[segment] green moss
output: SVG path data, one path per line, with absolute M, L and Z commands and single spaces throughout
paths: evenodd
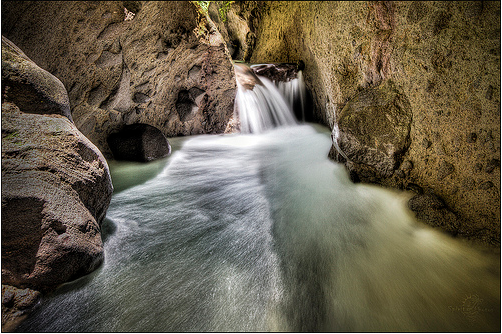
M 227 18 L 227 14 L 231 6 L 235 1 L 217 1 L 221 4 L 218 7 L 219 15 L 222 22 L 226 22 Z
M 5 140 L 9 140 L 17 137 L 19 133 L 18 131 L 13 131 L 15 132 L 3 132 L 2 135 L 2 139 Z

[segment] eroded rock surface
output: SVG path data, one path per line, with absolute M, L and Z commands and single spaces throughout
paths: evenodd
M 7 40 L 2 39 L 2 68 L 9 69 L 2 74 L 2 128 L 2 283 L 12 296 L 7 298 L 2 290 L 5 301 L 2 305 L 2 329 L 12 327 L 18 317 L 24 314 L 35 302 L 29 302 L 18 293 L 26 294 L 25 289 L 36 291 L 49 291 L 60 284 L 93 271 L 102 262 L 103 254 L 100 227 L 111 199 L 112 185 L 107 163 L 100 152 L 75 126 L 68 117 L 68 99 L 65 88 L 59 80 L 34 64 L 20 50 Z M 35 93 L 17 96 L 31 91 Z M 18 87 L 11 90 L 11 85 Z
M 297 64 L 259 64 L 252 67 L 253 71 L 258 75 L 266 77 L 274 82 L 285 82 L 297 78 L 299 67 Z
M 211 1 L 209 7 L 209 14 L 211 19 L 216 25 L 218 30 L 224 39 L 232 59 L 249 62 L 256 43 L 256 33 L 259 27 L 260 13 L 260 5 L 254 1 L 240 1 L 231 3 L 219 1 Z
M 73 118 L 77 127 L 108 157 L 112 156 L 106 140 L 109 134 L 120 129 L 125 125 L 141 123 L 157 127 L 167 137 L 205 133 L 218 133 L 224 131 L 232 114 L 235 94 L 235 80 L 233 67 L 223 39 L 209 18 L 198 13 L 196 5 L 189 1 L 167 2 L 160 1 L 138 2 L 34 2 L 6 3 L 3 7 L 2 31 L 39 65 L 59 78 L 68 90 Z M 133 19 L 125 21 L 124 4 L 132 11 L 136 11 Z M 66 34 L 54 34 L 55 29 Z

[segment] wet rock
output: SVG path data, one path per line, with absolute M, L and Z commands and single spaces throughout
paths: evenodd
M 377 177 L 382 178 L 389 177 L 400 164 L 403 155 L 406 151 L 410 143 L 409 135 L 411 120 L 411 113 L 409 102 L 394 86 L 390 80 L 376 88 L 368 88 L 361 91 L 353 98 L 349 100 L 339 115 L 338 126 L 332 137 L 336 144 L 350 161 L 360 165 L 365 165 L 374 168 Z
M 414 162 L 413 183 L 433 188 L 462 218 L 464 231 L 489 230 L 495 240 L 500 240 L 500 200 L 489 191 L 484 192 L 476 191 L 453 194 L 453 186 L 461 188 L 462 180 L 472 175 L 472 164 L 479 162 L 486 165 L 485 159 L 499 158 L 500 141 L 500 29 L 494 28 L 500 26 L 500 2 L 443 2 L 409 1 L 387 3 L 347 2 L 261 2 L 260 28 L 257 34 L 257 42 L 250 62 L 295 62 L 300 59 L 305 62 L 304 80 L 313 97 L 313 114 L 316 120 L 334 129 L 338 116 L 345 105 L 362 87 L 378 86 L 380 78 L 391 78 L 408 99 L 413 113 L 411 143 L 404 158 Z M 437 181 L 437 169 L 440 158 L 446 159 L 458 168 L 446 179 Z M 485 175 L 495 185 L 500 184 L 498 169 Z M 400 187 L 401 183 L 391 184 L 380 178 L 378 182 L 384 186 Z M 493 141 L 483 144 L 488 130 L 492 130 Z M 465 137 L 453 147 L 451 143 L 460 135 Z M 436 150 L 437 144 L 443 144 L 446 150 Z M 330 157 L 340 156 L 332 149 Z M 442 115 L 436 114 L 434 110 L 443 110 Z M 476 137 L 467 137 L 476 132 Z
M 421 220 L 434 227 L 438 227 L 447 232 L 453 235 L 456 235 L 461 225 L 455 213 L 454 213 L 447 207 L 442 199 L 433 193 L 426 193 L 424 194 L 419 194 L 411 198 L 408 203 L 408 207 L 415 213 L 417 219 Z
M 146 162 L 151 161 L 168 156 L 171 152 L 171 148 L 166 137 L 156 128 L 146 124 L 134 124 L 123 127 L 119 132 L 110 134 L 108 138 L 108 142 L 113 154 L 114 158 L 118 160 L 122 160 Z
M 283 63 L 279 64 L 264 64 L 252 66 L 252 70 L 258 75 L 266 77 L 274 82 L 285 82 L 297 78 L 299 68 L 298 64 L 290 64 Z
M 100 233 L 100 225 L 103 220 L 112 195 L 112 184 L 106 160 L 99 151 L 75 126 L 65 114 L 66 90 L 56 78 L 37 68 L 34 63 L 23 57 L 23 66 L 5 73 L 4 98 L 2 104 L 2 208 L 1 212 L 2 224 L 1 230 L 2 246 L 2 284 L 14 287 L 12 291 L 3 293 L 3 305 L 20 310 L 26 310 L 33 306 L 37 291 L 49 291 L 58 285 L 91 272 L 103 261 L 103 249 Z M 21 54 L 14 55 L 16 49 L 4 40 L 2 44 L 2 63 L 13 69 Z M 15 81 L 19 78 L 45 78 L 39 82 L 37 90 L 46 95 L 25 95 L 20 98 L 15 94 L 29 91 L 35 84 L 31 80 Z M 19 312 L 9 313 L 2 308 L 2 324 L 5 318 L 15 318 L 24 314 Z M 45 106 L 50 106 L 64 112 L 48 112 Z M 12 82 L 19 86 L 19 90 L 9 90 Z M 14 79 L 10 80 L 9 73 L 13 73 Z M 30 105 L 30 98 L 36 99 Z M 31 290 L 17 291 L 26 288 Z M 11 297 L 14 292 L 14 303 Z
M 2 284 L 2 332 L 12 332 L 22 320 L 27 317 L 31 309 L 37 304 L 42 294 L 38 291 L 26 288 L 27 289 L 21 289 L 11 286 Z
M 252 69 L 249 67 L 245 65 L 240 64 L 236 64 L 234 65 L 236 77 L 237 82 L 243 87 L 248 90 L 253 90 L 254 86 L 258 84 L 263 86 L 263 84 Z

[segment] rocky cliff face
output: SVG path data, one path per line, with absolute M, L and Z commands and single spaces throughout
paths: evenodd
M 70 119 L 68 97 L 63 84 L 55 77 L 35 64 L 18 48 L 11 42 L 2 37 L 2 330 L 11 330 L 36 302 L 41 292 L 49 291 L 58 285 L 93 271 L 103 260 L 103 250 L 101 236 L 101 225 L 110 202 L 113 189 L 107 163 L 97 148 L 78 130 Z
M 2 9 L 2 30 L 4 35 L 15 43 L 39 65 L 60 79 L 68 91 L 73 118 L 78 128 L 108 157 L 112 156 L 106 140 L 110 133 L 118 131 L 125 125 L 141 123 L 156 127 L 167 137 L 172 136 L 223 132 L 233 112 L 233 103 L 235 95 L 235 83 L 233 67 L 223 39 L 209 18 L 199 13 L 195 5 L 189 1 L 171 2 L 123 2 L 119 1 L 103 2 L 34 2 L 6 2 Z M 125 20 L 124 4 L 135 13 L 133 20 Z
M 256 32 L 256 46 L 252 53 L 251 62 L 297 62 L 301 60 L 305 62 L 304 79 L 314 98 L 314 117 L 333 129 L 346 117 L 343 109 L 361 99 L 361 91 L 378 87 L 391 79 L 401 97 L 409 101 L 411 115 L 409 147 L 405 150 L 388 175 L 376 175 L 374 171 L 377 162 L 349 160 L 346 164 L 354 179 L 414 191 L 418 195 L 437 199 L 416 201 L 424 205 L 409 205 L 413 209 L 421 208 L 418 216 L 435 226 L 447 224 L 443 227 L 451 233 L 479 240 L 491 245 L 500 246 L 500 2 L 423 2 L 419 1 L 319 2 L 279 2 L 260 2 L 260 25 Z M 360 114 L 358 124 L 369 134 L 368 126 L 374 126 L 371 114 Z M 334 131 L 333 138 L 340 138 L 336 145 L 348 147 L 353 144 L 346 132 L 340 137 Z M 383 134 L 387 128 L 382 127 L 373 131 Z M 334 145 L 331 156 L 335 158 L 338 154 Z M 437 211 L 445 212 L 453 220 L 445 217 Z M 363 149 L 375 148 L 374 143 Z

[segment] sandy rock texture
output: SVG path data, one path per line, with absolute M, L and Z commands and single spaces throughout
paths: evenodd
M 348 101 L 340 112 L 334 131 L 333 142 L 337 152 L 342 155 L 351 174 L 358 178 L 362 177 L 366 180 L 376 181 L 390 177 L 401 164 L 403 155 L 407 150 L 410 144 L 410 130 L 412 115 L 410 104 L 406 97 L 402 96 L 394 86 L 390 79 L 379 86 L 364 88 Z
M 256 45 L 249 60 L 254 63 L 271 62 L 305 63 L 304 79 L 314 99 L 313 115 L 333 130 L 347 103 L 358 96 L 360 90 L 380 85 L 387 80 L 392 80 L 400 94 L 409 100 L 412 116 L 409 148 L 403 153 L 401 166 L 396 166 L 393 175 L 377 181 L 382 185 L 415 191 L 417 195 L 432 193 L 443 200 L 445 207 L 457 217 L 455 225 L 448 228 L 452 233 L 500 247 L 500 2 L 454 1 L 371 1 L 345 2 L 278 2 L 259 2 L 260 23 L 256 33 Z M 372 182 L 359 173 L 361 181 Z M 437 219 L 429 223 L 437 226 Z
M 35 64 L 11 42 L 2 37 L 2 218 L 2 330 L 11 330 L 19 320 L 36 303 L 41 292 L 49 291 L 58 285 L 93 271 L 104 260 L 100 226 L 109 204 L 113 190 L 107 162 L 99 151 L 75 126 L 69 118 L 68 96 L 62 83 L 55 77 Z
M 2 32 L 39 65 L 60 79 L 68 91 L 73 119 L 78 128 L 108 157 L 113 157 L 106 140 L 111 132 L 118 131 L 125 125 L 141 123 L 156 127 L 167 137 L 205 133 L 216 133 L 223 132 L 232 114 L 236 87 L 232 63 L 223 39 L 209 17 L 199 13 L 195 4 L 187 1 L 171 2 L 155 1 L 66 2 L 62 1 L 34 2 L 9 2 L 2 7 Z M 124 5 L 136 15 L 125 20 Z

